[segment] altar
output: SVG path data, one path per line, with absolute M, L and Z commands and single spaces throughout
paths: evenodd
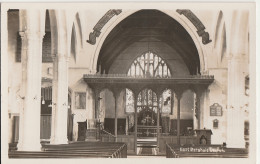
M 157 126 L 150 126 L 142 125 L 138 125 L 137 128 L 137 137 L 157 137 Z M 162 129 L 160 125 L 159 127 L 159 131 L 161 134 Z

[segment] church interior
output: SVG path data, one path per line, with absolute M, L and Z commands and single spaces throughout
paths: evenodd
M 250 48 L 250 38 L 253 32 L 250 26 L 250 17 L 253 11 L 234 9 L 182 9 L 183 7 L 168 9 L 120 9 L 102 8 L 95 10 L 91 8 L 91 4 L 83 8 L 67 9 L 46 7 L 19 8 L 10 4 L 0 12 L 6 21 L 2 30 L 6 32 L 5 49 L 8 65 L 7 78 L 8 82 L 7 101 L 8 123 L 8 150 L 9 158 L 75 158 L 79 157 L 92 158 L 120 158 L 145 156 L 152 157 L 157 156 L 169 158 L 202 157 L 220 157 L 247 158 L 249 149 L 252 144 L 249 132 L 251 106 L 250 101 L 251 83 L 250 56 L 253 52 Z

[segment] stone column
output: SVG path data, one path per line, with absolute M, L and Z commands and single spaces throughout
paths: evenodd
M 50 17 L 52 32 L 52 53 L 54 57 L 53 66 L 53 98 L 52 104 L 53 110 L 52 121 L 52 125 L 51 144 L 66 144 L 68 140 L 67 134 L 67 130 L 68 104 L 68 65 L 70 50 L 70 43 L 71 39 L 69 35 L 69 31 L 71 30 L 71 26 L 69 24 L 69 20 L 68 13 L 64 10 L 50 10 Z
M 20 10 L 20 30 L 22 30 L 20 33 L 22 40 L 22 89 L 22 98 L 24 102 L 23 108 L 20 112 L 20 128 L 18 146 L 18 150 L 23 151 L 37 151 L 41 150 L 40 137 L 40 123 L 41 101 L 41 84 L 42 62 L 42 42 L 44 34 L 44 28 L 45 12 L 41 10 Z
M 68 60 L 69 58 L 64 54 L 58 54 L 54 57 L 53 66 L 54 71 L 53 76 L 53 94 L 52 107 L 53 111 L 52 116 L 52 130 L 51 143 L 54 144 L 66 144 L 68 140 L 67 135 L 67 124 L 68 104 Z
M 244 77 L 242 73 L 243 72 L 241 66 L 243 65 L 243 61 L 238 59 L 233 59 L 229 61 L 228 74 L 228 99 L 227 120 L 227 147 L 236 148 L 244 148 L 245 146 L 244 133 L 244 119 L 245 114 L 241 108 L 243 100 L 244 90 L 244 85 L 243 83 L 245 82 Z
M 52 89 L 52 103 L 51 101 L 52 109 L 52 116 L 51 120 L 52 118 L 51 125 L 51 143 L 54 143 L 55 135 L 55 131 L 57 123 L 55 122 L 57 121 L 56 118 L 56 110 L 57 94 L 57 87 L 58 75 L 57 77 L 58 72 L 58 68 L 57 65 L 58 67 L 57 57 L 53 55 L 53 72 Z
M 249 49 L 248 45 L 249 41 L 249 31 L 248 33 L 249 27 L 249 12 L 245 10 L 243 11 L 234 11 L 232 15 L 232 21 L 231 25 L 230 30 L 232 30 L 230 43 L 230 52 L 228 52 L 228 95 L 227 118 L 227 147 L 241 148 L 245 148 L 244 132 L 244 128 L 245 114 L 243 110 L 243 106 L 245 106 L 245 77 L 249 70 Z

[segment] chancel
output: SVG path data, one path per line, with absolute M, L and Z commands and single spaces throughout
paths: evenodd
M 7 27 L 1 29 L 7 32 L 5 53 L 8 57 L 8 110 L 8 124 L 9 158 L 119 158 L 149 156 L 156 156 L 172 158 L 185 157 L 248 157 L 249 141 L 249 113 L 251 109 L 249 102 L 250 88 L 249 77 L 254 74 L 249 71 L 249 57 L 254 53 L 250 50 L 250 39 L 252 32 L 249 26 L 249 21 L 252 10 L 237 10 L 233 5 L 228 11 L 215 8 L 210 3 L 211 9 L 196 9 L 182 10 L 185 6 L 178 8 L 173 5 L 171 9 L 116 9 L 104 7 L 93 10 L 93 4 L 88 4 L 83 8 L 71 7 L 67 9 L 52 7 L 42 8 L 35 4 L 29 4 L 30 8 L 18 8 L 9 4 L 1 11 Z

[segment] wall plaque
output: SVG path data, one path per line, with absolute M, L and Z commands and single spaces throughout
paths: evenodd
M 210 106 L 210 116 L 222 116 L 223 112 L 222 111 L 222 105 L 221 107 L 218 103 L 214 103 L 214 104 Z

